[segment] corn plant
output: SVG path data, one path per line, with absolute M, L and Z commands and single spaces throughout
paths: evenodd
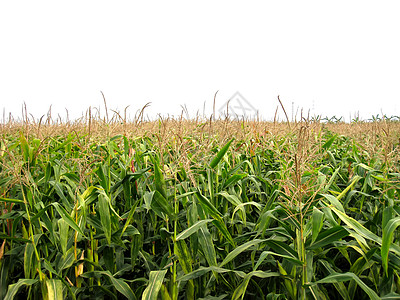
M 155 122 L 126 123 L 125 117 L 123 123 L 88 119 L 90 123 L 65 125 L 11 124 L 1 126 L 0 158 L 0 299 L 238 299 L 394 299 L 400 297 L 400 252 L 398 228 L 400 221 L 399 193 L 400 189 L 398 122 L 381 122 L 320 124 L 317 120 L 285 124 L 227 120 L 195 121 L 160 119 Z

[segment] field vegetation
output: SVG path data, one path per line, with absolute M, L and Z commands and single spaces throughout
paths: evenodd
M 399 161 L 400 121 L 382 118 L 364 122 L 358 120 L 348 123 L 304 119 L 293 122 L 274 122 L 171 118 L 160 118 L 155 121 L 146 121 L 140 116 L 129 123 L 117 113 L 109 119 L 90 116 L 77 121 L 28 120 L 4 122 L 0 128 L 0 299 L 286 299 L 400 299 L 400 233 L 400 207 L 399 203 L 400 183 Z

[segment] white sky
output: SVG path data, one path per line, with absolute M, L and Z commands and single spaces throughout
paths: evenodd
M 181 114 L 181 105 L 186 104 L 192 116 L 198 111 L 202 113 L 205 105 L 207 115 L 212 112 L 214 94 L 218 90 L 216 108 L 222 106 L 237 90 L 267 119 L 273 119 L 279 94 L 290 116 L 293 106 L 324 116 L 343 116 L 347 119 L 357 112 L 365 119 L 377 114 L 400 115 L 400 39 L 399 1 L 154 1 L 0 1 L 0 120 L 10 112 L 16 117 L 21 117 L 22 103 L 26 103 L 29 112 L 36 117 L 46 114 L 51 104 L 53 115 L 59 113 L 65 118 L 65 107 L 72 117 L 80 116 L 89 106 L 98 107 L 104 112 L 103 100 L 100 91 L 104 92 L 109 109 L 122 111 L 128 105 L 131 116 L 147 102 L 153 102 L 147 111 L 148 116 Z

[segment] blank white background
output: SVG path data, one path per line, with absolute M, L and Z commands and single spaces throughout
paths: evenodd
M 66 116 L 65 108 L 69 110 L 70 117 L 80 117 L 89 106 L 98 107 L 104 112 L 103 100 L 100 91 L 104 91 L 109 109 L 121 111 L 128 105 L 131 116 L 147 102 L 152 102 L 146 113 L 151 117 L 181 114 L 181 105 L 186 105 L 193 117 L 197 112 L 211 114 L 214 95 L 217 90 L 217 110 L 238 90 L 267 119 L 272 119 L 280 96 L 289 114 L 293 109 L 302 108 L 313 115 L 350 117 L 358 113 L 363 119 L 378 114 L 399 115 L 400 79 L 399 5 L 397 1 L 173 1 L 53 1 L 1 1 L 0 6 L 0 107 L 6 116 L 10 111 L 15 117 L 21 117 L 22 103 L 26 103 L 29 112 L 36 117 L 46 114 L 50 106 L 54 115 Z

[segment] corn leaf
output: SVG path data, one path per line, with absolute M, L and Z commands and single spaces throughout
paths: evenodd
M 225 144 L 213 159 L 210 163 L 210 166 L 212 169 L 216 167 L 226 153 L 234 139 L 231 139 L 230 141 Z
M 81 229 L 80 228 L 67 212 L 59 203 L 55 202 L 52 203 L 52 204 L 56 209 L 58 213 L 59 213 L 61 217 L 69 226 L 80 234 L 85 237 L 85 236 Z
M 393 241 L 393 237 L 394 233 L 398 226 L 400 226 L 400 217 L 397 217 L 387 222 L 386 226 L 384 227 L 383 234 L 381 252 L 382 262 L 386 275 L 388 275 L 388 260 L 389 250 L 391 245 Z
M 13 300 L 16 295 L 20 289 L 24 286 L 30 286 L 38 282 L 40 280 L 36 279 L 19 279 L 17 283 L 9 285 L 9 287 L 6 295 L 4 299 L 5 300 Z
M 177 280 L 180 281 L 187 281 L 195 279 L 204 275 L 210 272 L 219 273 L 224 273 L 233 272 L 238 275 L 244 278 L 245 274 L 244 272 L 243 272 L 226 269 L 215 266 L 211 266 L 207 267 L 202 266 L 188 274 L 183 275 L 183 276 L 178 278 Z
M 58 300 L 62 300 L 64 299 L 63 294 L 63 290 L 62 281 L 58 279 L 48 279 L 50 280 L 46 280 L 46 282 L 48 297 L 50 299 Z
M 22 203 L 23 205 L 24 201 L 23 200 L 15 199 L 6 198 L 0 197 L 0 201 L 2 201 L 8 203 Z
M 324 278 L 314 283 L 314 284 L 335 283 L 346 281 L 353 280 L 358 284 L 361 289 L 363 289 L 366 294 L 373 300 L 377 300 L 382 299 L 370 288 L 357 276 L 353 273 L 349 272 L 346 273 L 335 273 L 331 274 Z
M 160 169 L 159 163 L 158 162 L 156 158 L 153 159 L 154 167 L 154 178 L 156 191 L 158 191 L 166 200 L 167 198 L 167 194 L 166 185 L 163 174 Z
M 349 233 L 346 229 L 341 226 L 336 226 L 329 229 L 322 231 L 311 245 L 306 248 L 310 250 L 321 248 L 333 243 L 349 235 Z
M 312 219 L 312 244 L 315 241 L 319 233 L 322 228 L 323 224 L 323 220 L 324 214 L 320 210 L 315 207 L 313 208 Z
M 248 249 L 248 248 L 259 244 L 265 240 L 256 239 L 251 241 L 250 241 L 243 244 L 239 246 L 230 252 L 221 263 L 218 267 L 222 267 L 226 264 L 231 261 L 240 254 L 244 251 Z
M 235 243 L 233 239 L 226 226 L 221 217 L 221 213 L 214 207 L 210 201 L 199 192 L 197 190 L 196 195 L 196 196 L 204 210 L 207 212 L 215 219 L 212 223 L 216 226 L 221 233 L 228 241 L 231 245 L 235 247 Z
M 198 221 L 194 224 L 188 228 L 186 229 L 176 236 L 176 241 L 181 240 L 183 240 L 190 236 L 194 233 L 198 231 L 200 228 L 202 226 L 214 220 L 210 219 L 205 219 L 207 220 L 202 220 Z
M 233 300 L 243 299 L 247 289 L 248 284 L 251 278 L 254 276 L 261 278 L 277 277 L 281 275 L 280 274 L 276 272 L 253 271 L 252 271 L 246 275 L 241 283 L 235 290 L 232 296 Z
M 106 238 L 108 244 L 111 244 L 111 237 L 112 233 L 111 218 L 109 206 L 107 201 L 104 195 L 100 194 L 99 197 L 98 202 L 100 219 L 102 226 L 102 228 Z
M 142 296 L 142 300 L 157 300 L 158 295 L 160 290 L 165 276 L 167 272 L 167 270 L 162 270 L 158 271 L 151 271 L 149 277 L 149 281 L 148 285 L 144 291 Z
M 268 246 L 276 252 L 283 255 L 290 257 L 296 261 L 300 261 L 298 259 L 298 255 L 296 251 L 288 245 L 286 243 L 274 240 L 267 240 L 266 243 Z
M 198 241 L 202 248 L 204 256 L 210 267 L 211 266 L 217 266 L 216 254 L 213 241 L 210 233 L 206 226 L 205 228 L 205 226 L 199 228 L 198 233 Z
M 158 190 L 154 191 L 153 196 L 151 202 L 151 209 L 159 216 L 164 219 L 167 217 L 172 218 L 174 214 L 174 213 L 173 209 L 171 205 L 167 200 Z

